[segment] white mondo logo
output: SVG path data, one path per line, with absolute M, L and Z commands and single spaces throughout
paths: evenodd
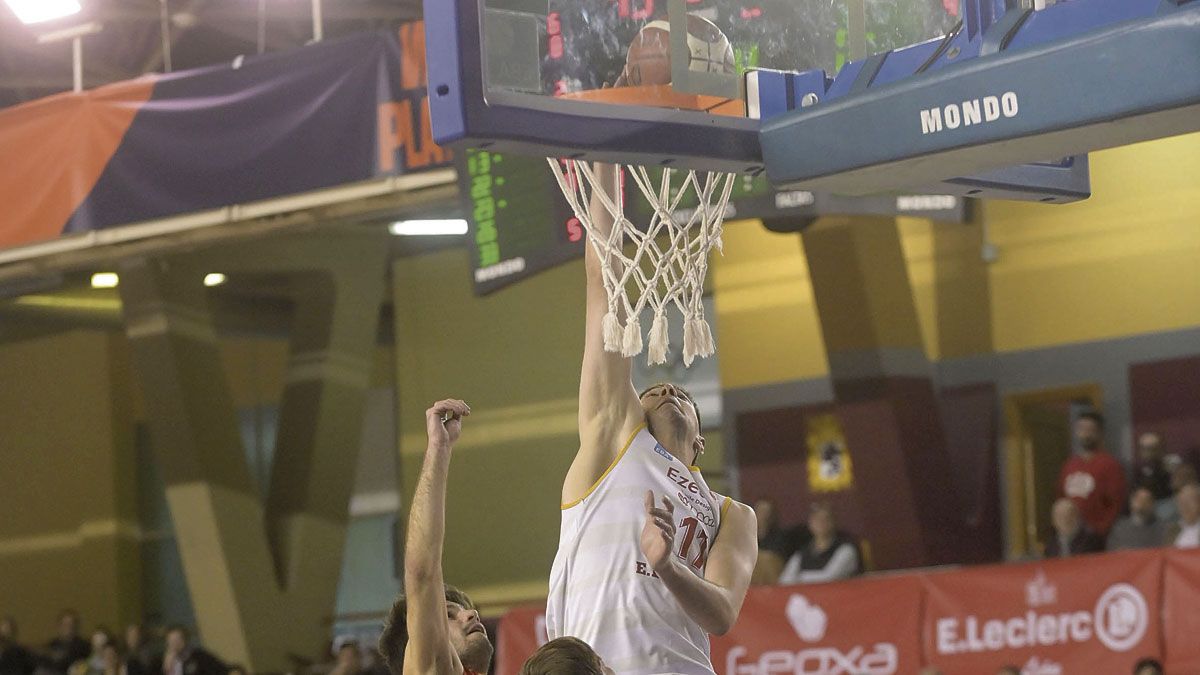
M 1094 615 L 1094 625 L 1096 634 L 1101 643 L 1113 651 L 1123 652 L 1129 650 L 1141 641 L 1147 631 L 1149 620 L 1147 604 L 1141 593 L 1134 587 L 1125 583 L 1118 583 L 1108 588 L 1101 596 L 1097 602 Z

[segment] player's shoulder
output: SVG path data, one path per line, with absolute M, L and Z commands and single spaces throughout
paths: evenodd
M 749 526 L 756 527 L 757 519 L 755 512 L 750 506 L 726 496 L 722 505 L 723 518 L 726 523 L 743 524 L 748 524 Z

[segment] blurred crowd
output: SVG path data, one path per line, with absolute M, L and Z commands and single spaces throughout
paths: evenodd
M 73 610 L 64 610 L 59 617 L 54 638 L 43 645 L 31 645 L 21 639 L 17 621 L 11 616 L 0 617 L 0 675 L 250 675 L 244 666 L 229 663 L 201 646 L 184 625 L 171 625 L 159 630 L 136 624 L 127 625 L 121 637 L 98 625 L 85 638 L 78 613 Z M 387 675 L 387 668 L 373 647 L 368 648 L 355 637 L 346 635 L 334 639 L 328 647 L 328 660 L 314 663 L 298 663 L 295 672 L 305 675 Z

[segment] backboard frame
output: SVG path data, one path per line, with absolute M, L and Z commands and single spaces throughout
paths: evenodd
M 763 171 L 758 120 L 644 106 L 621 106 L 619 119 L 609 104 L 555 98 L 534 94 L 489 90 L 486 85 L 483 33 L 484 0 L 425 0 L 425 12 L 429 101 L 435 142 L 442 146 L 488 148 L 514 153 L 692 169 L 755 174 Z

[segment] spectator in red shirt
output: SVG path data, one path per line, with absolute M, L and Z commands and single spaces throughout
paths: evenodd
M 1082 414 L 1075 422 L 1074 433 L 1082 449 L 1064 462 L 1059 481 L 1059 495 L 1072 499 L 1078 507 L 1085 523 L 1094 532 L 1103 537 L 1107 535 L 1117 518 L 1126 498 L 1126 482 L 1121 464 L 1103 447 L 1104 417 L 1099 413 L 1092 410 Z

